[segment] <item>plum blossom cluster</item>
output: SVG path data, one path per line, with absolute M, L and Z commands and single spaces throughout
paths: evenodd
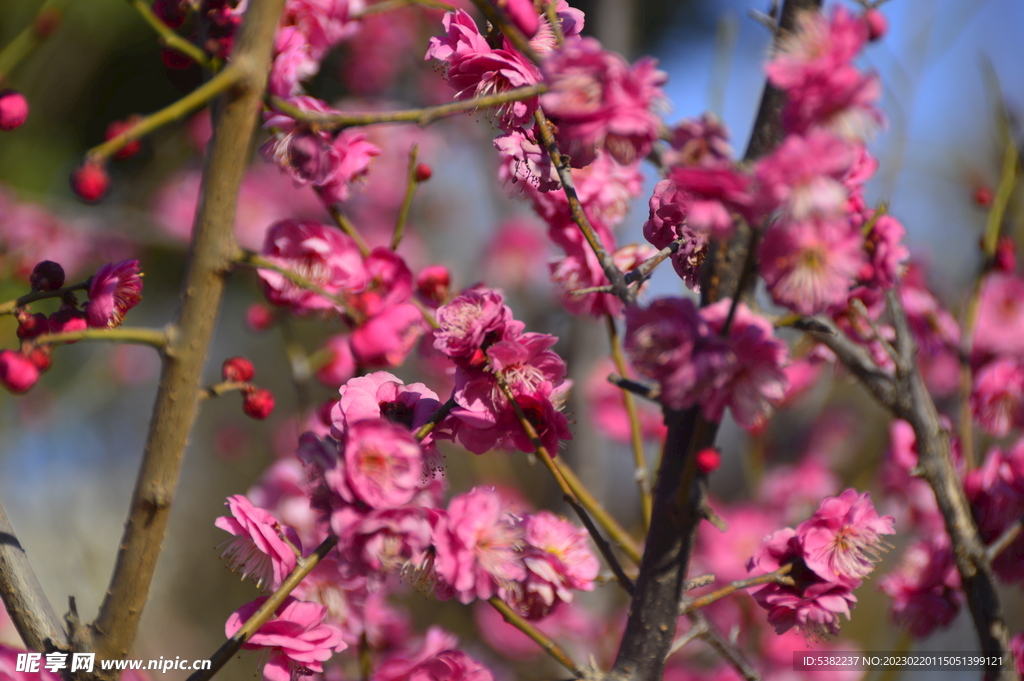
M 103 265 L 91 278 L 82 284 L 65 288 L 65 271 L 59 263 L 45 260 L 36 265 L 29 277 L 34 299 L 60 298 L 60 307 L 49 315 L 41 312 L 32 313 L 27 304 L 14 307 L 13 312 L 18 322 L 17 335 L 21 345 L 17 350 L 8 349 L 0 350 L 0 383 L 13 393 L 24 393 L 37 383 L 41 373 L 51 368 L 52 345 L 39 342 L 41 336 L 81 331 L 91 328 L 102 329 L 114 328 L 120 325 L 128 311 L 141 301 L 142 282 L 139 261 L 134 259 Z M 74 290 L 87 290 L 89 299 L 84 305 L 80 305 Z
M 782 401 L 788 386 L 788 379 L 783 369 L 788 360 L 788 348 L 784 342 L 775 337 L 772 323 L 754 313 L 744 304 L 725 299 L 713 305 L 699 309 L 687 298 L 665 298 L 653 301 L 647 308 L 635 307 L 627 309 L 626 351 L 638 373 L 658 382 L 660 401 L 669 409 L 680 410 L 699 405 L 705 417 L 712 421 L 720 421 L 727 406 L 738 424 L 749 429 L 757 428 L 767 419 L 773 407 Z
M 787 566 L 790 583 L 770 583 L 753 593 L 754 600 L 768 612 L 768 620 L 779 634 L 796 627 L 812 638 L 838 634 L 840 614 L 848 617 L 856 599 L 853 592 L 872 571 L 885 545 L 882 536 L 895 533 L 893 517 L 878 515 L 868 494 L 849 489 L 837 497 L 827 497 L 811 517 L 796 527 L 779 530 L 765 538 L 746 566 L 750 572 L 770 573 Z

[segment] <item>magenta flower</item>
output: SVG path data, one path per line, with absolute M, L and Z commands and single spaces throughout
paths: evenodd
M 640 374 L 658 382 L 660 389 L 660 400 L 671 409 L 684 409 L 695 405 L 713 390 L 722 386 L 728 378 L 724 372 L 733 361 L 725 342 L 713 333 L 708 323 L 699 313 L 691 300 L 679 298 L 663 298 L 652 302 L 648 308 L 631 307 L 626 309 L 626 326 L 625 349 L 633 365 Z
M 261 255 L 275 264 L 302 276 L 331 294 L 347 291 L 363 290 L 368 280 L 362 258 L 354 241 L 338 229 L 310 221 L 284 220 L 271 226 L 267 231 Z M 274 271 L 262 269 L 259 272 L 268 300 L 275 305 L 290 306 L 298 313 L 335 308 L 337 303 L 290 282 L 282 275 Z
M 487 348 L 509 332 L 518 335 L 525 326 L 514 320 L 511 310 L 506 306 L 500 293 L 491 289 L 477 288 L 465 292 L 437 310 L 435 317 L 439 327 L 435 331 L 434 347 L 460 366 L 482 366 Z
M 948 626 L 959 612 L 963 599 L 960 576 L 955 564 L 948 535 L 943 532 L 913 544 L 906 551 L 898 568 L 880 580 L 879 588 L 892 599 L 891 606 L 892 617 L 895 623 L 904 628 L 915 638 L 925 638 L 938 628 Z
M 376 247 L 365 259 L 364 264 L 368 279 L 364 288 L 349 297 L 349 302 L 354 308 L 367 317 L 372 317 L 381 313 L 394 306 L 409 300 L 413 290 L 413 274 L 403 259 L 395 252 L 383 247 Z
M 392 305 L 357 328 L 351 335 L 351 347 L 355 358 L 360 365 L 368 368 L 400 366 L 416 344 L 426 327 L 422 313 L 416 305 L 409 303 Z
M 84 309 L 89 326 L 96 328 L 113 328 L 121 324 L 127 312 L 141 301 L 142 280 L 138 261 L 134 259 L 103 265 L 92 278 L 89 285 L 89 300 Z
M 719 166 L 728 164 L 733 157 L 733 150 L 729 143 L 729 131 L 721 120 L 712 112 L 706 112 L 698 118 L 687 118 L 673 126 L 670 143 L 673 150 L 666 155 L 665 162 L 669 165 L 700 166 Z
M 987 276 L 984 281 L 978 307 L 977 325 L 973 341 L 973 348 L 976 353 L 987 354 L 1004 354 L 1020 356 L 1024 355 L 1024 280 L 1012 273 L 1008 274 L 997 272 Z
M 222 557 L 226 559 L 229 568 L 242 573 L 242 579 L 251 578 L 258 588 L 276 589 L 296 566 L 296 556 L 293 546 L 301 552 L 301 543 L 295 531 L 290 527 L 282 526 L 272 514 L 261 508 L 256 507 L 245 496 L 235 495 L 228 498 L 226 503 L 232 515 L 216 518 L 215 526 L 232 534 L 234 538 L 225 542 Z
M 242 647 L 249 650 L 269 649 L 270 654 L 263 670 L 263 676 L 266 681 L 291 681 L 295 676 L 323 671 L 322 663 L 330 658 L 334 652 L 341 652 L 348 647 L 342 638 L 342 632 L 333 626 L 323 622 L 327 611 L 325 606 L 288 597 L 275 613 L 275 617 L 263 625 Z M 225 634 L 229 639 L 247 622 L 267 598 L 260 598 L 241 607 L 230 616 L 225 625 Z
M 5 349 L 0 351 L 0 383 L 11 392 L 17 394 L 23 393 L 30 389 L 38 380 L 40 374 L 39 370 L 28 357 L 19 351 Z
M 558 138 L 562 151 L 571 157 L 572 167 L 581 168 L 593 162 L 598 149 L 606 150 L 617 162 L 627 165 L 646 156 L 657 138 L 660 121 L 652 109 L 664 99 L 661 87 L 668 79 L 650 59 L 641 60 L 631 67 L 618 55 L 604 50 L 594 38 L 567 40 L 564 47 L 551 53 L 543 62 L 543 72 L 550 89 L 541 98 L 545 112 L 558 129 Z
M 848 489 L 839 496 L 826 498 L 816 513 L 797 527 L 796 535 L 802 547 L 804 561 L 808 568 L 826 581 L 850 585 L 853 589 L 872 571 L 886 545 L 880 535 L 894 534 L 894 519 L 890 516 L 879 516 L 871 502 L 869 493 L 858 494 L 855 489 Z
M 406 507 L 373 511 L 352 527 L 345 538 L 345 554 L 352 565 L 359 566 L 373 588 L 383 586 L 387 575 L 398 573 L 406 565 L 419 566 L 431 542 L 432 529 L 427 517 L 428 511 L 422 507 Z
M 377 667 L 371 677 L 371 681 L 494 681 L 491 672 L 461 651 L 455 649 L 459 642 L 454 636 L 435 626 L 429 629 L 425 639 L 417 649 L 409 646 L 394 653 Z
M 966 474 L 964 481 L 964 488 L 983 543 L 990 544 L 1001 536 L 1011 524 L 1024 516 L 1024 440 L 1019 440 L 1008 452 L 997 448 L 991 451 L 982 466 Z M 992 567 L 997 576 L 1010 583 L 1024 582 L 1024 534 L 1019 536 L 992 560 Z
M 329 338 L 319 352 L 328 354 L 329 360 L 317 369 L 316 376 L 321 383 L 330 387 L 338 387 L 353 377 L 356 371 L 356 364 L 353 356 L 349 334 L 339 334 Z
M 860 277 L 867 285 L 887 289 L 893 288 L 902 274 L 910 255 L 904 242 L 905 230 L 900 222 L 888 215 L 881 215 L 865 237 L 864 246 L 868 254 L 869 266 L 862 270 Z
M 974 382 L 970 400 L 972 411 L 977 422 L 984 431 L 1001 438 L 1008 434 L 1012 428 L 1024 427 L 1024 367 L 1017 358 L 1002 357 L 985 364 L 974 375 Z
M 738 303 L 729 329 L 727 341 L 732 361 L 726 370 L 727 378 L 720 377 L 711 392 L 701 400 L 702 411 L 709 420 L 719 421 L 727 405 L 730 409 L 735 420 L 744 428 L 753 429 L 764 423 L 775 405 L 780 404 L 789 383 L 783 368 L 788 361 L 788 346 L 775 337 L 772 323 L 750 311 L 744 303 Z M 714 333 L 721 334 L 732 307 L 732 299 L 724 299 L 700 310 L 700 314 Z
M 866 263 L 862 235 L 845 220 L 831 220 L 772 225 L 765 235 L 760 248 L 760 269 L 774 301 L 803 314 L 814 314 L 845 303 L 855 279 L 862 271 Z
M 505 502 L 494 487 L 477 487 L 467 493 L 456 497 L 449 503 L 446 516 L 434 527 L 433 540 L 437 554 L 435 565 L 438 576 L 451 587 L 461 603 L 468 603 L 475 598 L 486 599 L 494 595 L 499 587 L 526 578 L 526 572 L 521 556 L 523 529 L 519 521 L 507 511 Z
M 591 591 L 600 568 L 599 562 L 589 548 L 587 531 L 548 511 L 542 511 L 523 517 L 524 541 L 523 562 L 527 570 L 526 579 L 502 590 L 502 598 L 507 601 L 522 615 L 530 619 L 540 619 L 546 616 L 560 603 L 572 603 L 574 590 Z
M 438 395 L 421 383 L 405 384 L 397 377 L 385 371 L 379 371 L 351 379 L 340 388 L 340 400 L 331 411 L 333 430 L 337 437 L 345 437 L 349 425 L 362 420 L 383 418 L 415 430 L 427 422 L 440 405 Z
M 848 191 L 844 181 L 855 161 L 854 146 L 828 133 L 818 131 L 805 136 L 789 135 L 775 151 L 758 161 L 755 172 L 761 193 L 760 200 L 765 210 L 781 208 L 785 217 L 794 221 L 803 221 L 811 217 L 830 218 L 845 213 Z
M 496 94 L 539 82 L 541 78 L 538 69 L 505 41 L 502 49 L 493 49 L 482 35 L 472 18 L 463 10 L 445 13 L 443 21 L 447 36 L 431 38 L 425 59 L 437 59 L 447 65 L 446 76 L 449 83 L 457 92 L 456 98 L 465 99 Z M 499 124 L 505 129 L 528 124 L 537 105 L 537 97 L 529 100 L 513 102 L 498 108 L 496 117 Z
M 383 419 L 365 419 L 348 425 L 342 453 L 348 487 L 356 498 L 372 508 L 393 508 L 409 502 L 419 489 L 423 471 L 423 451 L 407 429 Z M 357 499 L 347 498 L 351 503 Z

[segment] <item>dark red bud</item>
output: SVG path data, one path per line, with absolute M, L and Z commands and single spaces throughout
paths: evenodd
M 235 357 L 225 360 L 222 366 L 222 376 L 225 381 L 244 383 L 250 381 L 254 376 L 254 368 L 251 362 L 247 359 L 243 357 Z
M 275 403 L 273 395 L 269 390 L 263 389 L 255 389 L 244 396 L 243 409 L 248 416 L 258 420 L 262 420 L 268 417 L 274 409 Z
M 95 203 L 101 200 L 109 188 L 110 182 L 109 176 L 103 166 L 97 163 L 87 162 L 72 173 L 71 178 L 71 185 L 74 192 L 79 198 L 88 203 Z
M 424 163 L 420 163 L 416 165 L 414 172 L 414 177 L 416 182 L 420 183 L 428 181 L 432 176 L 432 169 L 430 165 Z
M 708 447 L 698 452 L 696 456 L 696 464 L 699 470 L 705 474 L 709 474 L 719 468 L 721 461 L 721 455 L 714 447 Z
M 34 291 L 54 291 L 63 287 L 65 280 L 65 272 L 60 264 L 49 260 L 45 260 L 37 264 L 30 275 L 29 280 L 31 286 Z

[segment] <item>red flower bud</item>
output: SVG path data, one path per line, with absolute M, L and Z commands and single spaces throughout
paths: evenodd
M 423 269 L 416 278 L 417 292 L 430 304 L 435 307 L 443 304 L 447 301 L 450 291 L 450 271 L 442 265 L 433 265 Z
M 64 285 L 65 279 L 65 273 L 61 265 L 52 261 L 46 260 L 37 264 L 30 275 L 29 280 L 31 286 L 34 291 L 52 291 L 60 289 Z
M 700 450 L 696 455 L 696 464 L 699 470 L 704 474 L 708 474 L 718 469 L 721 462 L 721 456 L 717 449 L 711 447 Z
M 251 417 L 258 420 L 262 420 L 268 417 L 274 409 L 275 403 L 273 395 L 269 390 L 263 389 L 255 389 L 245 395 L 243 405 L 244 412 Z
M 72 173 L 71 178 L 71 185 L 74 192 L 79 198 L 88 203 L 96 203 L 104 196 L 109 188 L 110 182 L 109 176 L 103 166 L 97 163 L 87 162 Z
M 248 309 L 246 313 L 246 323 L 251 330 L 257 332 L 261 332 L 266 330 L 271 327 L 274 321 L 274 315 L 270 308 L 260 303 L 253 303 Z
M 869 41 L 873 42 L 882 38 L 888 32 L 888 21 L 884 15 L 876 9 L 868 9 L 864 15 L 864 19 L 867 24 L 868 28 Z
M 18 128 L 26 121 L 29 111 L 27 100 L 21 93 L 14 90 L 5 90 L 0 93 L 0 130 L 8 131 Z
M 188 68 L 193 64 L 193 60 L 189 57 L 169 48 L 164 48 L 161 53 L 161 58 L 163 63 L 167 68 L 175 70 L 182 70 Z
M 979 207 L 988 208 L 991 206 L 994 199 L 994 193 L 988 186 L 980 186 L 975 189 L 973 196 L 974 201 Z
M 33 363 L 23 354 L 9 349 L 0 350 L 0 382 L 10 391 L 17 394 L 25 392 L 35 384 L 39 377 L 39 371 Z
M 420 163 L 416 165 L 414 172 L 414 180 L 419 183 L 428 181 L 432 176 L 432 169 L 430 165 L 424 163 Z
M 33 339 L 41 335 L 49 332 L 49 324 L 46 316 L 41 313 L 23 315 L 19 320 L 19 325 L 16 332 L 19 339 L 23 341 Z
M 235 357 L 225 360 L 222 366 L 222 376 L 225 381 L 238 382 L 242 383 L 250 381 L 254 376 L 254 368 L 251 362 L 247 359 L 243 357 Z
M 1000 271 L 1010 273 L 1016 271 L 1016 242 L 1011 236 L 1001 236 L 997 243 L 994 259 L 994 266 Z
M 47 371 L 51 365 L 51 346 L 33 348 L 27 355 L 29 360 L 36 368 L 41 373 Z
M 70 305 L 62 305 L 58 311 L 50 315 L 48 320 L 50 333 L 64 333 L 88 329 L 88 324 L 85 313 Z
M 105 133 L 105 140 L 110 140 L 116 137 L 126 130 L 132 127 L 138 120 L 139 116 L 133 116 L 123 121 L 114 121 L 109 124 Z M 119 160 L 126 160 L 137 154 L 141 147 L 141 142 L 138 138 L 129 142 L 116 153 L 114 157 Z

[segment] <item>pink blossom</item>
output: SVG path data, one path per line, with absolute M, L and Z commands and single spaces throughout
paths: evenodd
M 552 281 L 557 284 L 562 296 L 562 303 L 568 311 L 574 314 L 587 314 L 599 318 L 609 314 L 619 317 L 622 309 L 621 301 L 610 293 L 595 293 L 579 294 L 574 292 L 610 284 L 593 250 L 578 231 L 572 233 L 572 241 L 562 244 L 566 251 L 566 256 L 561 259 L 552 260 L 549 264 Z
M 370 367 L 396 367 L 401 365 L 413 348 L 425 329 L 425 324 L 422 313 L 417 306 L 410 303 L 404 303 L 390 306 L 357 328 L 351 335 L 351 345 L 354 356 L 361 366 Z
M 880 87 L 877 77 L 862 75 L 851 63 L 869 38 L 867 24 L 841 6 L 837 6 L 829 19 L 819 12 L 806 12 L 800 17 L 798 29 L 783 41 L 776 55 L 766 68 L 771 83 L 787 93 L 787 104 L 782 115 L 788 131 L 802 132 L 813 126 L 821 126 L 849 138 L 863 139 L 884 122 L 882 115 L 873 105 L 880 95 Z
M 515 185 L 521 182 L 520 190 L 534 196 L 560 189 L 561 185 L 556 170 L 552 164 L 548 152 L 540 145 L 533 130 L 525 130 L 521 128 L 514 128 L 504 134 L 496 137 L 493 143 L 501 158 L 501 166 L 499 170 L 499 177 L 506 186 Z
M 441 405 L 438 395 L 421 383 L 404 384 L 399 378 L 385 371 L 378 371 L 347 381 L 340 389 L 340 399 L 331 410 L 332 431 L 339 438 L 345 437 L 350 424 L 366 419 L 378 419 L 383 418 L 415 431 L 425 424 Z
M 222 555 L 227 561 L 229 568 L 241 572 L 243 579 L 251 578 L 259 588 L 277 589 L 296 566 L 296 555 L 292 547 L 301 551 L 301 543 L 294 529 L 282 525 L 268 511 L 256 507 L 245 496 L 235 495 L 228 498 L 226 503 L 232 515 L 217 518 L 215 526 L 233 535 L 234 539 L 227 541 Z
M 423 470 L 423 454 L 418 443 L 406 429 L 383 419 L 365 419 L 348 425 L 342 453 L 348 486 L 355 498 L 346 498 L 350 503 L 358 499 L 372 508 L 392 508 L 409 502 L 419 489 Z
M 436 59 L 445 63 L 447 67 L 446 77 L 449 83 L 457 92 L 457 99 L 467 99 L 499 93 L 539 82 L 540 74 L 534 66 L 506 42 L 503 49 L 493 49 L 482 35 L 472 18 L 463 10 L 445 13 L 443 21 L 446 32 L 446 37 L 433 37 L 424 59 Z M 498 107 L 497 120 L 505 129 L 528 124 L 537 105 L 537 98 L 514 102 Z
M 865 237 L 864 246 L 868 254 L 869 264 L 862 272 L 860 277 L 868 285 L 888 289 L 895 286 L 909 258 L 909 251 L 903 242 L 905 231 L 902 225 L 894 218 L 888 215 L 881 215 Z
M 727 336 L 727 341 L 730 352 L 730 362 L 725 370 L 726 376 L 719 376 L 710 393 L 701 400 L 702 410 L 706 417 L 719 422 L 727 405 L 733 416 L 739 425 L 749 429 L 760 426 L 785 395 L 788 380 L 782 369 L 788 361 L 788 346 L 774 336 L 774 327 L 769 321 L 755 314 L 743 303 L 739 303 L 735 308 Z M 732 299 L 724 299 L 700 310 L 700 314 L 714 333 L 723 333 L 732 305 Z
M 514 24 L 528 39 L 533 38 L 539 29 L 540 23 L 537 11 L 534 7 L 532 0 L 503 0 L 499 4 L 506 12 Z
M 655 187 L 649 203 L 649 217 L 643 228 L 644 237 L 657 248 L 662 249 L 677 241 L 681 242 L 679 248 L 672 256 L 673 267 L 687 286 L 695 290 L 699 287 L 700 270 L 708 251 L 709 243 L 709 233 L 692 227 L 688 224 L 687 217 L 689 195 L 672 180 L 667 179 L 659 182 Z
M 322 605 L 298 600 L 289 596 L 275 612 L 275 617 L 266 623 L 242 645 L 244 649 L 255 650 L 266 648 L 271 652 L 263 670 L 263 677 L 268 681 L 290 681 L 297 674 L 307 671 L 323 672 L 322 663 L 330 658 L 333 652 L 341 652 L 348 647 L 342 638 L 342 632 L 334 626 L 323 623 L 327 609 Z M 225 625 L 225 634 L 229 639 L 247 622 L 267 598 L 260 598 L 241 607 L 230 616 Z
M 675 186 L 665 187 L 660 185 L 662 193 L 671 196 L 670 200 L 676 203 L 688 226 L 697 231 L 706 233 L 712 238 L 719 239 L 728 238 L 733 232 L 734 213 L 748 220 L 753 220 L 753 196 L 750 191 L 750 178 L 728 166 L 718 167 L 695 167 L 675 166 L 670 171 L 666 179 Z M 667 196 L 662 197 L 659 208 L 664 212 Z M 652 197 L 652 218 L 654 201 Z
M 982 466 L 967 473 L 964 479 L 964 488 L 982 540 L 986 544 L 990 544 L 1000 537 L 1012 523 L 1024 517 L 1024 440 L 1019 440 L 1008 452 L 995 447 L 987 456 Z M 992 560 L 993 571 L 1003 580 L 1012 583 L 1024 582 L 1024 534 L 1019 536 Z
M 142 281 L 138 259 L 103 265 L 91 279 L 89 285 L 89 301 L 84 308 L 89 326 L 97 328 L 113 328 L 121 324 L 127 312 L 141 301 Z
M 365 133 L 348 130 L 343 130 L 334 139 L 332 146 L 332 154 L 338 159 L 326 181 L 319 187 L 323 201 L 328 205 L 338 202 L 343 202 L 349 199 L 351 188 L 364 180 L 370 168 L 373 159 L 383 153 L 378 146 L 369 141 Z
M 670 143 L 673 151 L 666 155 L 665 162 L 669 165 L 704 166 L 717 166 L 729 163 L 733 156 L 733 150 L 729 143 L 729 133 L 723 122 L 713 112 L 706 112 L 698 118 L 687 118 L 673 126 Z
M 708 323 L 699 313 L 691 300 L 679 298 L 666 298 L 653 301 L 648 308 L 631 307 L 626 310 L 626 333 L 624 347 L 633 365 L 640 374 L 659 382 L 661 402 L 672 409 L 685 409 L 699 402 L 714 389 L 721 387 L 726 379 L 723 372 L 732 362 L 727 345 L 711 329 Z
M 781 207 L 785 216 L 792 221 L 803 221 L 811 217 L 830 218 L 844 213 L 848 194 L 844 180 L 850 171 L 855 159 L 855 147 L 828 133 L 819 131 L 803 136 L 790 134 L 774 152 L 758 161 L 755 172 L 760 187 L 762 204 L 768 209 Z
M 450 501 L 445 518 L 434 528 L 433 539 L 436 552 L 436 568 L 438 576 L 454 589 L 461 602 L 468 603 L 475 598 L 486 599 L 494 595 L 500 586 L 523 579 L 527 576 L 520 553 L 523 539 L 523 530 L 519 522 L 506 511 L 504 501 L 493 487 L 477 487 L 467 493 L 456 497 Z
M 859 231 L 852 228 L 846 220 L 830 220 L 773 225 L 766 233 L 760 248 L 761 273 L 768 286 L 774 301 L 803 314 L 812 314 L 824 311 L 831 307 L 845 303 L 856 276 L 861 272 L 866 260 Z
M 898 290 L 916 343 L 919 349 L 918 362 L 930 391 L 938 395 L 948 395 L 958 389 L 960 370 L 959 348 L 961 335 L 959 325 L 953 316 L 929 290 L 920 267 L 910 264 L 900 282 Z M 986 341 L 991 338 L 998 339 L 1003 329 L 995 328 L 981 330 L 985 325 L 981 320 L 986 318 L 985 313 L 979 313 L 978 332 L 976 336 L 974 348 L 982 358 L 987 354 Z M 983 289 L 981 307 L 985 306 Z
M 275 56 L 268 79 L 268 92 L 275 97 L 286 98 L 298 94 L 301 90 L 300 83 L 312 77 L 319 71 L 320 65 L 305 35 L 295 27 L 287 26 L 279 29 L 275 37 Z
M 340 386 L 354 376 L 356 369 L 356 364 L 353 356 L 349 334 L 339 334 L 329 338 L 319 352 L 327 355 L 328 359 L 316 370 L 316 378 L 325 385 L 332 387 Z
M 261 255 L 268 260 L 309 280 L 331 295 L 343 291 L 358 291 L 365 287 L 368 278 L 360 253 L 353 240 L 336 228 L 309 221 L 285 220 L 271 226 L 267 233 Z M 259 273 L 268 299 L 273 304 L 292 307 L 299 312 L 336 308 L 335 302 L 290 282 L 278 272 L 261 269 Z
M 765 537 L 760 546 L 748 563 L 748 571 L 773 572 L 785 564 L 795 565 L 790 576 L 796 581 L 794 586 L 771 583 L 752 594 L 756 602 L 768 612 L 768 621 L 779 635 L 797 626 L 807 636 L 821 638 L 839 633 L 839 615 L 850 616 L 850 610 L 856 599 L 848 585 L 821 580 L 817 575 L 801 565 L 803 552 L 795 531 L 789 527 Z
M 383 247 L 378 247 L 373 249 L 365 259 L 364 264 L 367 275 L 366 285 L 358 293 L 349 296 L 349 304 L 365 317 L 373 317 L 396 305 L 407 301 L 412 297 L 413 283 L 413 275 L 403 258 L 393 251 Z
M 583 29 L 585 21 L 585 14 L 580 10 L 570 6 L 567 0 L 556 0 L 555 5 L 555 12 L 565 38 L 572 38 L 580 35 Z M 546 56 L 558 47 L 555 32 L 547 19 L 546 12 L 542 12 L 540 16 L 540 26 L 537 32 L 529 41 L 534 51 L 542 57 Z
M 303 545 L 308 546 L 315 546 L 326 537 L 326 529 L 317 525 L 317 516 L 310 504 L 311 485 L 301 462 L 292 455 L 278 460 L 265 470 L 256 484 L 246 494 L 255 506 L 268 510 L 285 525 L 295 529 Z M 294 451 L 294 435 L 291 435 L 292 450 Z
M 1024 427 L 1024 367 L 1017 358 L 1002 357 L 985 364 L 974 375 L 974 383 L 970 399 L 972 411 L 976 420 L 984 431 L 1001 438 L 1008 434 L 1012 428 Z
M 426 638 L 419 649 L 409 649 L 397 652 L 380 664 L 371 677 L 371 681 L 493 681 L 493 676 L 488 669 L 461 651 L 455 649 L 458 643 L 454 636 L 437 627 L 432 627 L 428 630 Z
M 18 351 L 8 349 L 0 350 L 0 383 L 11 392 L 17 394 L 23 393 L 30 389 L 38 380 L 40 374 L 39 370 L 26 355 Z
M 543 618 L 561 603 L 571 603 L 573 599 L 572 590 L 592 591 L 600 566 L 588 543 L 588 531 L 578 528 L 568 521 L 547 511 L 542 511 L 523 517 L 524 541 L 523 561 L 527 571 L 526 579 L 501 590 L 502 598 L 508 602 L 523 616 L 534 620 Z
M 963 599 L 960 576 L 955 564 L 948 535 L 941 532 L 908 547 L 898 568 L 880 580 L 879 588 L 892 599 L 891 606 L 892 617 L 896 624 L 908 630 L 914 638 L 925 638 L 938 628 L 948 626 L 959 612 Z
M 973 342 L 974 352 L 982 354 L 1001 354 L 1024 355 L 1024 280 L 1012 274 L 998 272 L 987 275 L 983 284 L 978 306 L 977 324 Z
M 894 534 L 894 519 L 890 516 L 880 517 L 871 502 L 869 493 L 858 494 L 855 489 L 848 489 L 839 496 L 826 498 L 816 513 L 797 527 L 796 535 L 802 547 L 805 564 L 820 577 L 827 581 L 855 586 L 874 569 L 874 565 L 880 558 L 879 551 L 884 549 L 885 545 L 880 535 Z
M 294 25 L 307 39 L 316 55 L 322 56 L 331 48 L 355 33 L 361 24 L 352 17 L 363 8 L 363 0 L 286 0 L 282 23 Z
M 383 586 L 386 575 L 398 573 L 406 564 L 419 565 L 427 548 L 431 545 L 431 526 L 427 518 L 427 510 L 421 507 L 406 507 L 372 511 L 351 528 L 345 539 L 345 554 L 354 565 L 361 566 L 367 575 L 371 588 Z
M 541 98 L 545 112 L 558 129 L 558 140 L 562 151 L 569 156 L 573 167 L 581 168 L 593 162 L 597 149 L 605 149 L 615 160 L 627 165 L 647 155 L 658 136 L 659 119 L 651 109 L 664 98 L 660 87 L 668 80 L 651 59 L 640 60 L 632 68 L 618 55 L 604 50 L 598 41 L 592 38 L 568 40 L 563 48 L 550 54 L 543 63 L 543 72 L 550 89 Z
M 434 333 L 434 347 L 461 366 L 480 366 L 485 357 L 484 352 L 495 342 L 501 339 L 508 330 L 517 334 L 522 331 L 523 325 L 513 320 L 512 311 L 506 306 L 500 293 L 490 289 L 480 288 L 469 290 L 458 296 L 449 303 L 439 308 L 435 316 L 438 326 Z

